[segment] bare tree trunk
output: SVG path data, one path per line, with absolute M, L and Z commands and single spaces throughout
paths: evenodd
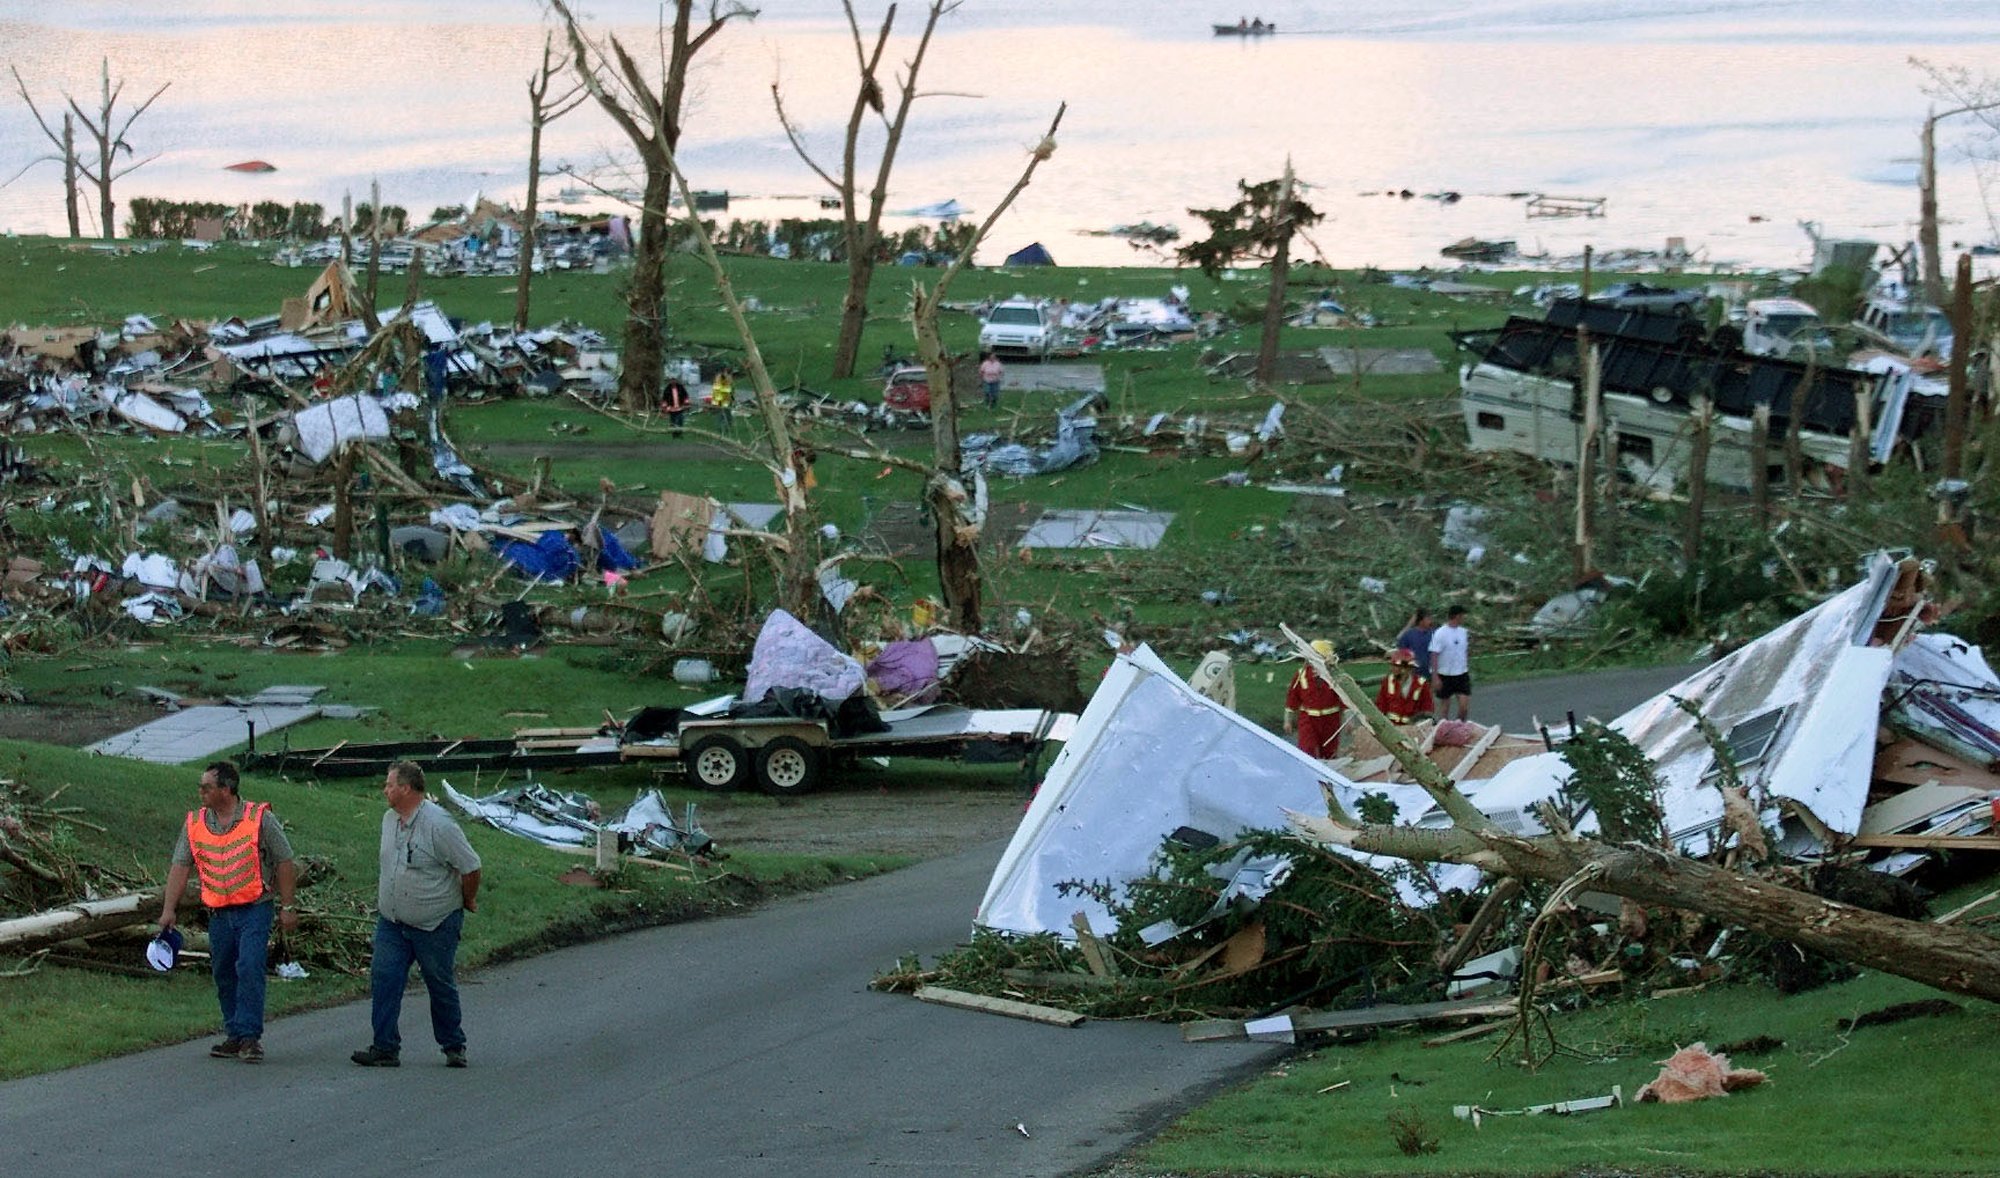
M 1969 401 L 1967 375 L 1967 356 L 1973 345 L 1971 259 L 1969 254 L 1961 254 L 1958 260 L 1951 309 L 1951 320 L 1955 339 L 1948 372 L 1948 394 L 1945 417 L 1941 479 L 1960 480 L 1964 469 L 1965 437 L 1969 415 Z
M 1587 330 L 1578 328 L 1577 346 L 1582 378 L 1583 420 L 1579 443 L 1575 497 L 1574 545 L 1573 549 L 1575 578 L 1580 582 L 1595 572 L 1593 525 L 1593 505 L 1595 441 L 1601 410 L 1601 379 L 1596 348 L 1591 345 Z
M 1682 553 L 1684 566 L 1691 571 L 1698 565 L 1702 541 L 1704 511 L 1708 480 L 1708 466 L 1712 439 L 1713 413 L 1711 402 L 1706 396 L 1695 396 L 1690 421 L 1693 432 L 1689 469 L 1689 502 L 1683 536 Z
M 112 188 L 117 143 L 111 132 L 108 115 L 112 107 L 112 92 L 108 71 L 108 57 L 102 61 L 101 85 L 102 103 L 99 110 L 106 116 L 96 131 L 99 162 L 97 176 L 99 199 L 100 231 L 103 240 L 112 240 L 116 237 L 115 210 Z
M 1925 117 L 1920 133 L 1919 190 L 1920 202 L 1919 247 L 1921 253 L 1922 281 L 1925 300 L 1934 306 L 1943 307 L 1945 295 L 1942 278 L 1936 185 L 1936 159 L 1935 130 L 1938 117 L 1934 112 Z
M 831 374 L 837 380 L 854 374 L 867 315 L 867 299 L 882 237 L 880 226 L 895 160 L 917 92 L 917 81 L 939 18 L 958 7 L 961 0 L 930 0 L 919 43 L 897 81 L 899 99 L 893 116 L 885 115 L 884 89 L 878 76 L 898 9 L 890 5 L 870 47 L 863 41 L 852 0 L 842 0 L 856 58 L 858 82 L 844 134 L 841 170 L 837 177 L 809 155 L 799 128 L 787 116 L 779 87 L 774 83 L 772 93 L 777 115 L 797 155 L 841 198 L 844 241 L 849 276 Z M 884 139 L 865 215 L 859 207 L 858 150 L 861 129 L 871 111 L 883 120 Z
M 353 203 L 351 193 L 344 193 L 341 226 L 341 265 L 344 271 L 351 271 L 353 240 L 352 228 L 353 216 Z
M 64 116 L 63 145 L 64 187 L 68 234 L 71 239 L 81 239 L 79 196 L 79 179 L 75 149 L 74 114 L 66 112 Z
M 353 543 L 354 518 L 352 497 L 355 468 L 364 442 L 350 442 L 342 446 L 335 459 L 334 472 L 334 484 L 333 553 L 336 558 L 350 561 L 354 558 Z
M 1288 158 L 1281 188 L 1277 214 L 1279 221 L 1275 251 L 1269 268 L 1270 286 L 1262 322 L 1259 353 L 1255 376 L 1257 383 L 1266 388 L 1273 387 L 1284 313 L 1286 289 L 1288 279 L 1291 232 L 1291 210 L 1294 197 L 1295 179 L 1292 163 Z
M 554 34 L 545 35 L 544 51 L 539 72 L 527 82 L 531 113 L 531 131 L 515 310 L 514 325 L 516 331 L 525 331 L 528 326 L 535 256 L 539 238 L 538 202 L 543 129 L 547 124 L 574 110 L 586 97 L 580 84 L 553 101 L 547 98 L 554 75 L 568 64 L 568 57 L 557 60 L 554 50 Z
M 851 377 L 854 373 L 866 324 L 868 296 L 876 263 L 875 255 L 880 237 L 879 232 L 870 232 L 849 243 L 850 251 L 858 249 L 865 252 L 865 258 L 859 260 L 850 252 L 847 285 L 842 304 L 842 316 L 836 344 L 832 376 L 836 379 Z
M 1784 462 L 1788 492 L 1793 499 L 1802 498 L 1804 491 L 1804 466 L 1802 434 L 1810 392 L 1818 378 L 1818 358 L 1809 348 L 1805 370 L 1801 379 L 1792 392 L 1788 406 L 1788 417 L 1784 440 Z
M 371 253 L 365 275 L 365 291 L 362 319 L 371 335 L 381 329 L 377 315 L 381 244 L 384 215 L 380 194 L 379 181 L 371 180 L 371 222 L 369 236 Z
M 542 122 L 538 117 L 531 124 L 528 183 L 524 205 L 515 306 L 514 327 L 517 332 L 526 330 L 529 321 L 534 260 L 538 242 L 538 199 Z
M 1757 529 L 1761 533 L 1768 532 L 1770 499 L 1769 490 L 1769 441 L 1771 409 L 1768 403 L 1754 406 L 1749 446 L 1750 484 Z
M 1871 458 L 1871 443 L 1873 426 L 1871 418 L 1872 399 L 1867 387 L 1857 386 L 1854 393 L 1854 422 L 1850 433 L 1848 463 L 1844 487 L 1845 495 L 1850 501 L 1859 499 L 1866 490 Z
M 627 315 L 621 352 L 618 403 L 627 411 L 641 412 L 656 405 L 664 373 L 665 300 L 664 279 L 667 256 L 667 212 L 672 190 L 672 172 L 649 167 L 639 228 L 633 247 L 633 268 L 626 290 Z M 691 205 L 688 210 L 690 218 L 699 216 Z

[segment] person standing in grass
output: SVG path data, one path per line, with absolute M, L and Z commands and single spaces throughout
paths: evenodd
M 987 352 L 979 367 L 979 372 L 985 405 L 990 409 L 998 408 L 1002 381 L 1004 377 L 1004 366 L 995 353 Z
M 202 808 L 188 813 L 172 853 L 159 921 L 162 933 L 176 926 L 178 905 L 192 876 L 198 880 L 201 900 L 207 906 L 212 970 L 226 1037 L 209 1048 L 211 1057 L 261 1063 L 268 948 L 273 921 L 286 930 L 297 928 L 296 872 L 291 845 L 268 803 L 241 800 L 239 772 L 232 763 L 218 761 L 204 768 L 197 787 Z
M 717 373 L 711 383 L 709 403 L 720 432 L 733 435 L 733 375 L 726 367 Z
M 678 377 L 670 376 L 666 382 L 661 401 L 661 411 L 669 420 L 675 438 L 683 436 L 686 417 L 690 404 L 690 399 L 686 386 Z
M 389 766 L 382 790 L 388 809 L 383 818 L 379 849 L 378 918 L 373 939 L 371 969 L 372 1043 L 351 1055 L 353 1063 L 370 1067 L 400 1066 L 400 1008 L 411 965 L 418 967 L 428 991 L 433 1034 L 449 1068 L 467 1067 L 460 999 L 455 980 L 455 959 L 465 914 L 475 911 L 482 863 L 457 824 L 426 795 L 424 771 L 412 762 L 400 761 Z
M 1439 718 L 1469 719 L 1471 680 L 1469 668 L 1469 632 L 1463 623 L 1467 612 L 1464 606 L 1453 605 L 1448 611 L 1446 623 L 1433 634 L 1430 645 L 1434 671 L 1437 677 L 1436 696 Z M 1456 702 L 1456 716 L 1452 717 L 1454 699 Z

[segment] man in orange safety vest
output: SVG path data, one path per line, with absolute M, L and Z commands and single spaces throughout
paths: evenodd
M 177 924 L 177 907 L 192 876 L 198 881 L 201 899 L 208 911 L 211 964 L 226 1037 L 209 1048 L 211 1057 L 261 1063 L 266 961 L 272 924 L 287 930 L 297 928 L 296 869 L 290 844 L 267 802 L 245 802 L 239 795 L 239 776 L 234 764 L 219 761 L 205 767 L 199 782 L 200 809 L 187 813 L 173 852 L 159 922 L 163 934 Z

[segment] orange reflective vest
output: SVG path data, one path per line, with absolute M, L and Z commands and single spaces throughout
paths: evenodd
M 200 884 L 201 900 L 210 908 L 248 904 L 262 899 L 265 893 L 260 854 L 261 820 L 269 807 L 269 803 L 245 803 L 239 820 L 232 828 L 220 834 L 211 833 L 198 810 L 189 812 L 186 821 L 186 833 Z

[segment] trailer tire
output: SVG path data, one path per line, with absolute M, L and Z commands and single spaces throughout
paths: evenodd
M 773 738 L 756 751 L 756 775 L 759 788 L 768 794 L 781 797 L 802 795 L 818 788 L 823 771 L 823 760 L 818 750 L 796 737 L 781 736 Z
M 697 787 L 719 792 L 730 791 L 740 788 L 749 774 L 749 757 L 744 748 L 733 739 L 722 735 L 707 735 L 690 746 L 683 758 L 684 769 L 690 782 Z

